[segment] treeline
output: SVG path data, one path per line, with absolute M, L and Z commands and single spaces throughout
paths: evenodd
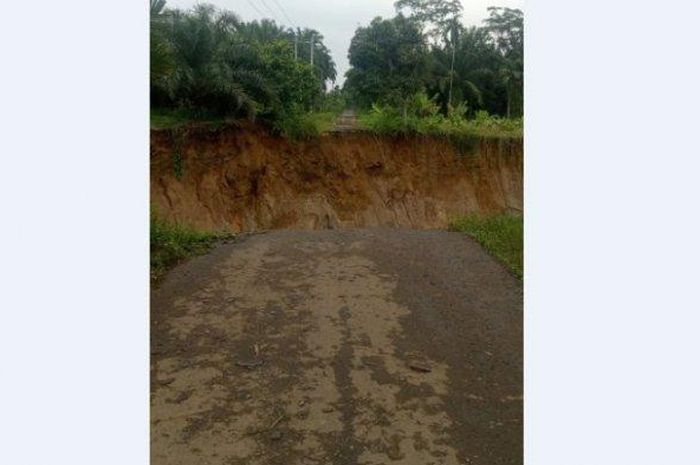
M 489 16 L 481 27 L 466 27 L 460 21 L 463 9 L 460 0 L 400 0 L 395 3 L 397 15 L 390 19 L 375 18 L 368 26 L 358 28 L 352 40 L 349 51 L 350 68 L 344 88 L 349 100 L 361 109 L 368 109 L 374 105 L 375 113 L 379 114 L 392 107 L 404 115 L 439 112 L 446 116 L 472 117 L 484 113 L 510 118 L 522 117 L 523 111 L 523 13 L 518 9 L 489 7 Z
M 320 110 L 326 104 L 325 93 L 327 84 L 336 78 L 335 65 L 320 33 L 314 30 L 285 28 L 270 20 L 244 22 L 235 13 L 204 4 L 198 5 L 189 10 L 167 9 L 165 0 L 151 0 L 151 70 L 150 81 L 152 110 L 179 112 L 190 118 L 218 118 L 223 117 L 261 119 L 280 125 L 288 124 L 313 110 Z M 313 43 L 313 66 L 310 61 Z
M 187 10 L 166 8 L 166 0 L 150 0 L 151 14 L 150 42 L 151 68 L 150 82 L 152 116 L 189 120 L 196 119 L 245 118 L 265 121 L 287 135 L 304 137 L 319 134 L 333 123 L 333 115 L 349 105 L 360 109 L 360 119 L 365 128 L 379 132 L 467 133 L 522 134 L 523 103 L 523 13 L 517 9 L 489 8 L 489 16 L 480 27 L 467 27 L 461 23 L 463 8 L 460 0 L 400 0 L 395 3 L 396 16 L 389 19 L 375 18 L 369 25 L 357 28 L 348 52 L 350 66 L 343 89 L 327 89 L 337 78 L 335 65 L 321 33 L 309 28 L 286 28 L 268 19 L 246 22 L 234 13 L 204 3 Z

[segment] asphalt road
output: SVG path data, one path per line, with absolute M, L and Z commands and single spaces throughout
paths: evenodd
M 340 230 L 334 231 L 280 231 L 250 236 L 222 246 L 173 270 L 152 294 L 151 323 L 151 452 L 153 465 L 204 464 L 329 464 L 484 465 L 523 463 L 522 284 L 470 239 L 458 233 L 439 231 L 387 230 Z

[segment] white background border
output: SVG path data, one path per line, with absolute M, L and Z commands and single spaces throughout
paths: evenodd
M 529 0 L 526 5 L 526 286 L 526 366 L 526 463 L 530 465 L 601 464 L 700 464 L 700 449 L 697 445 L 700 416 L 699 348 L 700 302 L 698 295 L 700 171 L 700 150 L 696 136 L 699 124 L 698 3 L 687 1 L 646 2 L 589 0 L 584 2 Z
M 585 2 L 529 0 L 526 5 L 526 459 L 528 465 L 603 464 L 700 464 L 700 450 L 695 443 L 700 419 L 698 366 L 700 317 L 698 292 L 700 168 L 698 142 L 698 4 L 690 1 L 643 2 L 590 0 Z M 3 65 L 0 74 L 0 220 L 0 464 L 145 464 L 148 460 L 148 61 L 147 6 L 141 2 L 35 1 L 3 4 L 0 38 Z

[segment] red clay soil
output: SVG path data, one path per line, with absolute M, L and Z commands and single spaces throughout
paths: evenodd
M 522 140 L 477 140 L 455 142 L 446 138 L 423 136 L 390 137 L 358 132 L 327 134 L 313 141 L 296 142 L 272 135 L 261 127 L 218 127 L 151 131 L 151 201 L 166 218 L 179 221 L 201 229 L 223 229 L 235 232 L 285 228 L 294 229 L 322 229 L 378 227 L 406 227 L 416 229 L 445 228 L 454 217 L 474 212 L 522 211 L 523 155 Z

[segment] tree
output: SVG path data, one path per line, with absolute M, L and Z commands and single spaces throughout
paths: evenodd
M 166 3 L 166 0 L 150 0 L 150 75 L 152 83 L 156 83 L 168 76 L 173 69 L 174 64 L 172 56 L 172 51 L 167 40 L 168 24 L 168 19 L 164 11 Z
M 256 102 L 252 95 L 265 96 L 272 95 L 262 74 L 255 67 L 255 56 L 246 45 L 237 42 L 232 35 L 240 23 L 239 17 L 227 12 L 221 13 L 211 5 L 196 5 L 191 12 L 185 13 L 175 10 L 172 14 L 173 21 L 171 40 L 176 62 L 175 70 L 170 82 L 171 91 L 176 104 L 197 113 L 211 113 L 215 115 L 245 116 L 252 117 L 256 112 Z
M 375 103 L 406 107 L 406 97 L 424 89 L 430 101 L 437 104 L 444 115 L 459 107 L 461 113 L 468 109 L 469 115 L 482 109 L 493 115 L 518 116 L 522 114 L 523 17 L 519 9 L 489 8 L 490 16 L 482 27 L 465 28 L 459 20 L 461 5 L 457 2 L 442 0 L 400 0 L 395 3 L 400 15 L 391 20 L 376 19 L 368 26 L 357 30 L 350 47 L 351 68 L 347 75 L 346 88 L 352 101 L 362 107 L 367 107 Z M 406 57 L 421 57 L 409 66 L 400 69 L 399 76 L 408 77 L 402 85 L 402 78 L 396 76 L 397 63 L 404 63 Z M 420 52 L 406 54 L 398 51 L 401 47 L 414 48 Z M 405 23 L 403 29 L 413 32 L 398 32 L 396 25 Z M 410 17 L 402 16 L 401 10 L 408 10 Z M 415 65 L 415 75 L 410 67 Z
M 358 28 L 351 42 L 349 53 L 349 60 L 352 68 L 347 73 L 346 87 L 353 101 L 361 107 L 367 107 L 375 103 L 385 103 L 401 106 L 405 114 L 409 98 L 424 88 L 428 77 L 428 50 L 422 33 L 418 25 L 399 13 L 395 18 L 386 20 L 376 17 L 369 26 Z
M 417 22 L 423 27 L 428 29 L 427 32 L 431 38 L 449 40 L 449 31 L 453 30 L 463 10 L 463 8 L 460 0 L 399 0 L 394 3 L 397 12 L 401 13 L 405 9 L 411 11 L 409 17 Z
M 286 40 L 292 37 L 292 31 L 277 24 L 274 20 L 268 19 L 261 19 L 241 24 L 237 31 L 247 40 L 259 43 L 267 43 L 280 40 Z
M 263 20 L 245 23 L 240 26 L 239 31 L 246 39 L 262 44 L 278 41 L 284 41 L 294 45 L 296 39 L 297 47 L 296 56 L 300 61 L 310 62 L 310 42 L 313 37 L 314 43 L 314 69 L 324 89 L 327 81 L 336 81 L 336 68 L 330 52 L 323 42 L 324 38 L 322 34 L 315 30 L 306 28 L 294 30 L 285 28 L 276 24 L 274 20 L 262 19 Z M 294 54 L 293 49 L 290 53 Z
M 452 100 L 452 105 L 456 106 L 462 103 L 468 104 L 470 110 L 486 110 L 492 114 L 506 114 L 506 94 L 504 86 L 499 79 L 498 72 L 502 65 L 502 57 L 492 43 L 488 32 L 485 28 L 473 27 L 466 29 L 460 26 L 455 40 L 454 85 Z M 449 71 L 451 63 L 451 48 L 434 47 L 431 52 L 431 78 L 428 85 L 429 95 L 437 95 L 437 101 L 446 113 L 448 108 L 449 98 Z
M 313 105 L 319 101 L 322 93 L 321 83 L 313 67 L 308 63 L 294 59 L 292 45 L 285 41 L 277 41 L 261 45 L 259 51 L 263 65 L 261 71 L 269 80 L 276 97 L 273 104 L 265 111 L 273 116 L 278 117 L 284 114 L 311 110 Z
M 484 20 L 487 29 L 492 36 L 496 45 L 501 53 L 505 56 L 515 54 L 522 56 L 523 52 L 524 38 L 524 19 L 522 10 L 503 7 L 488 7 L 489 17 Z
M 459 31 L 459 17 L 462 12 L 463 8 L 460 0 L 399 0 L 395 3 L 395 7 L 399 13 L 402 9 L 406 8 L 410 10 L 414 19 L 423 27 L 428 26 L 428 35 L 433 38 L 442 38 L 445 45 L 451 47 L 451 63 L 447 77 L 448 87 L 448 95 L 447 112 L 451 112 L 452 104 L 453 83 L 455 78 L 454 64 L 456 55 L 456 47 L 457 35 Z
M 499 76 L 507 92 L 507 107 L 506 114 L 509 118 L 514 115 L 522 115 L 523 109 L 523 69 L 524 35 L 524 22 L 522 10 L 517 9 L 489 7 L 490 16 L 484 21 L 494 43 L 503 58 L 499 71 Z
M 165 0 L 151 0 L 151 47 L 152 63 L 151 86 L 151 103 L 153 108 L 182 110 L 189 117 L 207 117 L 216 116 L 253 118 L 259 115 L 273 124 L 284 118 L 294 117 L 320 106 L 324 89 L 323 82 L 335 79 L 335 66 L 319 32 L 308 29 L 295 31 L 277 25 L 274 21 L 266 19 L 245 23 L 234 13 L 206 4 L 200 4 L 188 10 L 165 10 Z M 314 66 L 301 55 L 295 59 L 294 41 L 295 35 L 314 37 Z
M 313 63 L 316 74 L 321 81 L 325 90 L 327 81 L 335 82 L 337 76 L 335 64 L 331 56 L 331 51 L 323 44 L 324 36 L 316 30 L 307 28 L 302 29 L 300 27 L 296 32 L 298 44 L 298 58 L 303 61 L 310 62 L 311 48 L 311 41 L 313 41 L 314 54 Z

